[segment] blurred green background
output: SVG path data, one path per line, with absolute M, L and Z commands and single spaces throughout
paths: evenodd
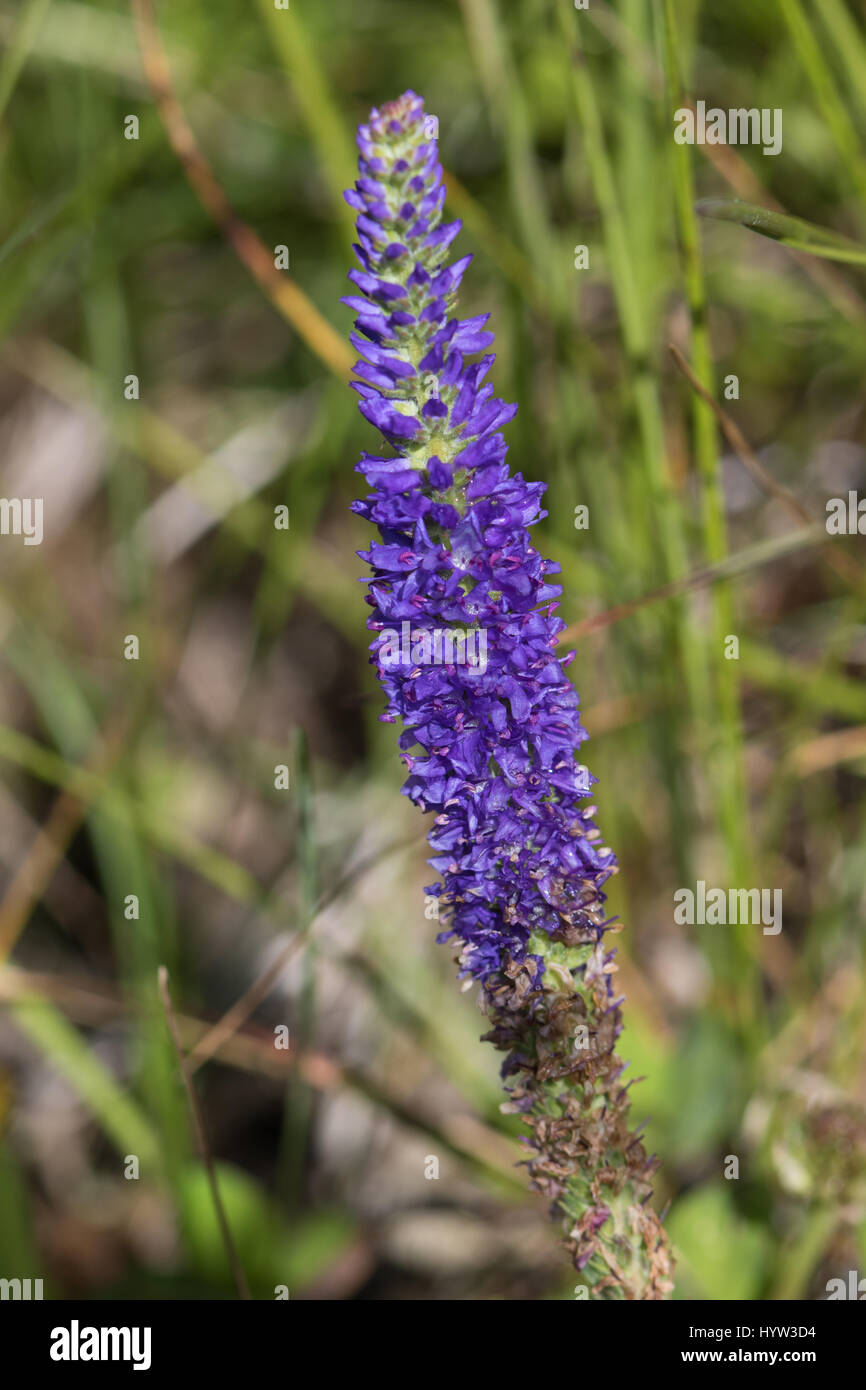
M 678 1298 L 823 1298 L 828 1278 L 866 1269 L 866 992 L 863 973 L 866 594 L 863 541 L 824 533 L 826 499 L 866 489 L 866 277 L 862 261 L 804 255 L 733 223 L 698 218 L 696 200 L 741 197 L 866 245 L 866 25 L 863 5 L 836 0 L 614 0 L 440 0 L 436 3 L 195 0 L 149 3 L 0 2 L 0 430 L 4 497 L 44 497 L 44 543 L 0 536 L 0 1277 L 44 1277 L 46 1297 L 235 1297 L 156 983 L 166 965 L 229 1217 L 254 1297 L 395 1299 L 571 1298 L 575 1279 L 518 1167 L 520 1125 L 501 1114 L 496 1055 L 478 1040 L 484 1023 L 425 913 L 424 825 L 399 792 L 403 772 L 367 660 L 355 460 L 376 443 L 343 379 L 352 217 L 339 192 L 353 177 L 353 130 L 371 108 L 412 86 L 438 117 L 451 214 L 465 219 L 459 250 L 475 253 L 460 310 L 491 313 L 497 337 L 496 393 L 521 405 L 509 432 L 511 466 L 550 485 L 538 545 L 561 563 L 569 623 L 604 836 L 621 858 L 610 904 L 627 925 L 618 942 L 634 1112 L 663 1161 L 656 1190 L 678 1253 Z M 675 145 L 672 112 L 687 101 L 783 110 L 783 150 Z M 783 890 L 783 930 L 676 925 L 673 893 L 696 884 Z M 669 351 L 674 344 L 765 471 L 749 470 Z M 242 999 L 219 1038 L 208 1030 Z

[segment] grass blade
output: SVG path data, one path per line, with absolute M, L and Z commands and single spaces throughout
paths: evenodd
M 696 204 L 696 211 L 705 218 L 734 223 L 776 241 L 793 250 L 805 252 L 828 259 L 858 265 L 866 265 L 866 249 L 855 242 L 799 218 L 735 199 L 703 199 Z
M 76 1028 L 65 1020 L 55 1007 L 34 993 L 23 993 L 9 1005 L 14 1021 L 72 1086 L 121 1155 L 136 1154 L 143 1168 L 155 1169 L 160 1163 L 160 1149 L 156 1134 L 145 1114 L 91 1050 Z

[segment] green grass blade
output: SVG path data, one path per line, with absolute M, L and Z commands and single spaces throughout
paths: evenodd
M 857 190 L 860 203 L 866 202 L 866 161 L 860 139 L 850 116 L 847 103 L 837 88 L 836 79 L 818 44 L 813 25 L 805 13 L 801 0 L 777 0 L 801 64 L 812 86 L 836 147 L 849 175 Z
M 19 19 L 11 40 L 5 50 L 0 67 L 0 118 L 2 118 L 21 72 L 37 39 L 51 0 L 27 0 L 19 15 Z
M 784 214 L 736 199 L 701 199 L 695 206 L 699 215 L 712 220 L 729 222 L 744 227 L 794 250 L 809 253 L 827 259 L 858 265 L 866 265 L 866 249 L 846 238 L 796 217 Z
M 155 1132 L 145 1114 L 88 1046 L 80 1033 L 47 1000 L 33 993 L 26 993 L 17 997 L 9 1006 L 16 1023 L 72 1087 L 95 1118 L 120 1155 L 135 1154 L 139 1159 L 143 1170 L 155 1171 L 160 1163 L 160 1146 Z
M 301 19 L 298 7 L 276 10 L 272 0 L 258 0 L 259 8 L 311 134 L 326 175 L 334 211 L 340 225 L 344 243 L 349 247 L 354 240 L 354 214 L 342 196 L 343 190 L 352 186 L 356 177 L 356 155 L 347 125 L 338 108 L 314 43 L 307 32 L 306 21 Z
M 724 837 L 730 872 L 734 883 L 749 882 L 749 834 L 739 682 L 735 663 L 723 660 L 725 635 L 737 631 L 730 587 L 723 583 L 712 589 L 712 622 L 705 650 L 714 715 L 704 723 L 705 752 L 711 779 L 717 790 L 718 816 Z M 674 198 L 691 326 L 691 350 L 695 375 L 709 396 L 714 393 L 714 373 L 708 323 L 708 301 L 698 226 L 694 210 L 694 177 L 691 148 L 685 144 L 673 146 Z M 700 486 L 703 553 L 708 566 L 723 565 L 728 554 L 727 529 L 721 482 L 716 420 L 707 402 L 694 392 L 691 402 L 695 458 Z M 672 111 L 685 105 L 679 32 L 673 0 L 663 0 L 663 54 L 668 105 Z M 745 1025 L 752 1028 L 758 999 L 745 988 L 750 973 L 753 987 L 757 984 L 746 941 L 738 941 L 739 967 L 745 976 L 741 994 Z

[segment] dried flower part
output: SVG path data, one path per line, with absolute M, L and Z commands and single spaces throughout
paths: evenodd
M 584 1283 L 595 1298 L 660 1300 L 672 1292 L 672 1260 L 663 1226 L 649 1202 L 656 1159 L 648 1158 L 640 1140 L 629 1128 L 628 1087 L 621 1082 L 622 1064 L 613 1050 L 621 1025 L 618 1005 L 611 1006 L 608 987 L 610 961 L 596 944 L 589 950 L 585 964 L 572 973 L 557 963 L 561 984 L 535 983 L 525 965 L 511 964 L 498 980 L 486 980 L 481 1003 L 493 1026 L 484 1038 L 509 1055 L 502 1069 L 510 1099 L 503 1109 L 520 1113 L 531 1130 L 529 1168 L 531 1186 L 550 1200 L 553 1214 L 561 1220 L 565 1244 Z
M 662 1228 L 647 1204 L 651 1164 L 626 1126 L 627 1096 L 613 1048 L 622 1023 L 612 989 L 602 886 L 617 867 L 585 803 L 595 780 L 578 759 L 583 730 L 576 694 L 557 655 L 559 586 L 549 581 L 559 568 L 533 548 L 529 528 L 545 515 L 540 505 L 544 487 L 509 471 L 502 428 L 516 413 L 484 380 L 494 360 L 486 315 L 461 320 L 452 313 L 469 256 L 447 263 L 460 222 L 441 222 L 445 193 L 437 151 L 420 98 L 410 92 L 376 111 L 358 132 L 359 178 L 346 199 L 357 211 L 359 269 L 349 273 L 359 293 L 343 301 L 355 310 L 359 407 L 394 452 L 364 456 L 358 467 L 373 491 L 353 508 L 376 526 L 380 536 L 361 557 L 370 564 L 371 654 L 387 697 L 386 722 L 402 721 L 400 744 L 409 773 L 402 791 L 435 818 L 428 837 L 442 881 L 426 890 L 438 899 L 442 940 L 459 940 L 461 973 L 479 979 L 494 1043 L 509 1054 L 504 1067 L 512 1100 L 532 1129 L 531 1178 L 567 1221 L 567 1242 L 586 1281 L 601 1296 L 654 1298 L 668 1291 L 669 1258 Z M 587 1029 L 588 1047 L 575 1051 L 580 1028 Z

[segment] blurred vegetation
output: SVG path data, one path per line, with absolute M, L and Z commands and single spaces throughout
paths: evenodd
M 435 3 L 190 0 L 156 6 L 176 108 L 146 80 L 132 11 L 119 0 L 3 0 L 0 4 L 0 422 L 4 497 L 45 497 L 44 544 L 0 537 L 0 759 L 0 1274 L 44 1278 L 51 1297 L 233 1297 L 230 1272 L 158 996 L 157 968 L 165 964 L 214 1153 L 222 1199 L 254 1296 L 401 1298 L 570 1298 L 572 1283 L 538 1199 L 524 1191 L 515 1120 L 500 1115 L 496 1057 L 477 1041 L 484 1024 L 424 912 L 424 827 L 399 795 L 402 770 L 367 661 L 353 462 L 374 442 L 341 375 L 352 220 L 339 192 L 352 178 L 354 128 L 371 107 L 412 86 L 438 117 L 452 213 L 465 219 L 460 250 L 475 253 L 461 311 L 493 313 L 497 393 L 521 404 L 509 432 L 511 465 L 550 485 L 538 545 L 562 564 L 564 595 L 604 834 L 622 862 L 610 902 L 627 926 L 618 942 L 635 1110 L 663 1162 L 657 1191 L 678 1250 L 678 1297 L 820 1299 L 828 1279 L 866 1263 L 864 973 L 866 711 L 863 542 L 823 532 L 826 499 L 866 487 L 866 281 L 861 263 L 828 260 L 725 221 L 700 219 L 696 202 L 734 198 L 812 223 L 819 245 L 866 244 L 866 29 L 863 5 L 842 0 L 609 0 L 439 0 Z M 675 145 L 672 110 L 698 97 L 710 106 L 782 109 L 783 150 Z M 695 884 L 783 889 L 784 930 L 676 925 L 673 893 Z M 253 278 L 243 224 L 269 253 L 285 245 L 291 268 Z M 720 403 L 765 473 L 743 466 L 705 397 Z M 179 112 L 194 134 L 200 164 L 176 157 Z M 132 6 L 153 60 L 148 3 Z M 219 1038 L 208 1030 L 252 989 Z M 780 485 L 818 526 L 793 517 Z

